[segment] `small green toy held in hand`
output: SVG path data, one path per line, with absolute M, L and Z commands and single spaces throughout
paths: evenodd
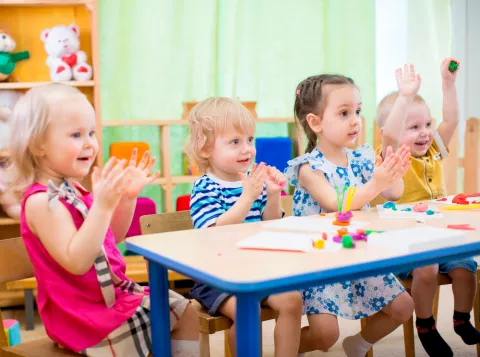
M 11 52 L 16 48 L 16 44 L 12 37 L 7 33 L 4 30 L 0 29 L 0 48 L 4 49 L 0 53 L 0 81 L 4 81 L 8 79 L 14 70 L 17 62 L 31 58 L 30 57 L 29 52 L 25 51 L 14 53 Z
M 458 63 L 454 61 L 450 61 L 449 66 L 448 68 L 450 72 L 454 73 L 458 68 Z

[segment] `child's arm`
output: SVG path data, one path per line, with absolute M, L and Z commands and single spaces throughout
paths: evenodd
M 458 70 L 452 73 L 448 69 L 450 61 L 453 61 L 459 63 L 459 61 L 453 58 L 448 58 L 443 61 L 441 68 L 443 99 L 443 119 L 438 128 L 438 132 L 445 146 L 448 146 L 459 122 L 457 92 L 455 83 Z
M 409 106 L 412 102 L 420 87 L 421 79 L 419 74 L 415 74 L 415 70 L 413 65 L 407 66 L 405 64 L 403 73 L 401 68 L 396 70 L 396 76 L 399 94 L 386 120 L 382 129 L 382 157 L 386 158 L 386 148 L 391 146 L 394 151 L 398 149 L 401 136 L 404 130 L 405 122 L 407 115 L 407 111 Z
M 111 228 L 115 236 L 117 243 L 123 241 L 130 227 L 135 210 L 137 197 L 145 186 L 147 184 L 156 179 L 160 175 L 159 171 L 155 172 L 152 176 L 149 176 L 150 173 L 156 160 L 155 156 L 150 159 L 150 154 L 147 150 L 137 166 L 137 159 L 138 149 L 134 147 L 128 166 L 128 175 L 131 180 L 131 184 L 126 188 L 125 193 L 121 198 L 113 214 L 111 221 Z
M 389 188 L 406 172 L 406 168 L 401 165 L 405 160 L 404 156 L 406 152 L 398 150 L 394 155 L 390 149 L 386 158 L 380 165 L 375 168 L 372 179 L 362 186 L 358 188 L 351 203 L 351 210 L 358 210 L 366 205 L 381 193 Z M 298 177 L 300 185 L 305 188 L 318 204 L 328 212 L 334 212 L 338 211 L 336 192 L 321 171 L 311 169 L 310 165 L 305 164 L 300 167 Z
M 94 262 L 100 251 L 110 224 L 114 209 L 118 203 L 123 192 L 130 182 L 121 164 L 114 167 L 115 160 L 111 159 L 106 165 L 102 173 L 95 167 L 92 179 L 95 201 L 91 207 L 87 216 L 81 227 L 77 231 L 70 213 L 64 205 L 59 202 L 53 209 L 49 209 L 48 193 L 39 193 L 31 196 L 26 200 L 25 211 L 28 225 L 39 238 L 45 248 L 55 261 L 66 270 L 73 274 L 80 275 L 84 274 L 93 266 Z
M 243 173 L 240 173 L 243 184 L 243 191 L 240 197 L 234 205 L 227 211 L 220 216 L 218 218 L 215 223 L 216 226 L 221 226 L 225 225 L 238 224 L 243 222 L 247 216 L 253 204 L 262 191 L 265 183 L 266 175 L 266 166 L 262 163 L 257 166 L 254 164 L 251 172 L 249 176 Z
M 267 176 L 266 189 L 267 199 L 265 207 L 262 216 L 262 220 L 267 220 L 278 219 L 282 218 L 283 213 L 281 199 L 281 193 L 282 189 L 286 186 L 286 182 L 285 178 L 281 172 L 275 168 L 268 166 L 267 169 Z

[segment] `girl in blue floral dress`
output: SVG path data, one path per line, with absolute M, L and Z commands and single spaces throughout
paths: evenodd
M 362 125 L 360 113 L 362 103 L 359 90 L 351 79 L 340 75 L 320 75 L 307 78 L 298 85 L 296 93 L 295 108 L 295 116 L 307 135 L 308 143 L 306 154 L 290 161 L 285 174 L 295 189 L 293 200 L 294 216 L 305 216 L 317 214 L 321 212 L 333 212 L 337 210 L 337 201 L 334 187 L 357 186 L 357 191 L 351 203 L 351 210 L 357 210 L 368 206 L 369 202 L 380 194 L 389 200 L 398 200 L 404 191 L 402 177 L 408 168 L 410 154 L 408 148 L 402 147 L 395 153 L 389 148 L 384 160 L 375 156 L 373 149 L 368 145 L 364 145 L 352 151 L 346 148 L 354 146 Z M 337 341 L 339 334 L 337 316 L 349 319 L 358 319 L 371 316 L 367 325 L 358 335 L 347 337 L 343 342 L 344 351 L 348 357 L 363 357 L 374 344 L 409 319 L 413 311 L 413 301 L 392 273 L 373 277 L 314 287 L 303 291 L 304 309 L 309 319 L 309 326 L 302 329 L 300 352 L 328 349 Z

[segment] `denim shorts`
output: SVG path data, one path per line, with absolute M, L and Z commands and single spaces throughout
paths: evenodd
M 477 268 L 477 262 L 472 258 L 465 258 L 465 259 L 447 262 L 439 264 L 439 273 L 443 274 L 447 274 L 453 270 L 457 268 L 463 268 L 476 274 Z M 403 281 L 409 278 L 411 274 L 414 269 L 402 272 L 396 274 L 399 279 Z

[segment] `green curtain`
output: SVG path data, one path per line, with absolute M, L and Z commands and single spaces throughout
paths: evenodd
M 100 42 L 101 111 L 102 121 L 117 120 L 180 119 L 182 112 L 182 102 L 202 99 L 214 95 L 228 96 L 257 101 L 258 117 L 292 117 L 295 86 L 299 81 L 310 75 L 328 72 L 341 73 L 352 77 L 361 89 L 365 116 L 368 120 L 367 131 L 371 142 L 371 123 L 375 110 L 375 20 L 375 0 L 302 0 L 297 2 L 266 0 L 118 0 L 114 8 L 108 0 L 99 0 Z M 132 127 L 110 128 L 103 127 L 104 160 L 108 158 L 109 144 L 118 141 L 147 141 L 155 154 L 159 151 L 159 132 L 153 127 Z M 172 129 L 170 155 L 174 174 L 182 174 L 181 151 L 188 128 L 179 126 Z M 285 124 L 259 124 L 256 136 L 285 136 L 288 132 Z M 142 194 L 151 197 L 161 204 L 162 194 L 160 187 L 148 186 Z M 173 196 L 190 192 L 190 185 L 179 185 Z

